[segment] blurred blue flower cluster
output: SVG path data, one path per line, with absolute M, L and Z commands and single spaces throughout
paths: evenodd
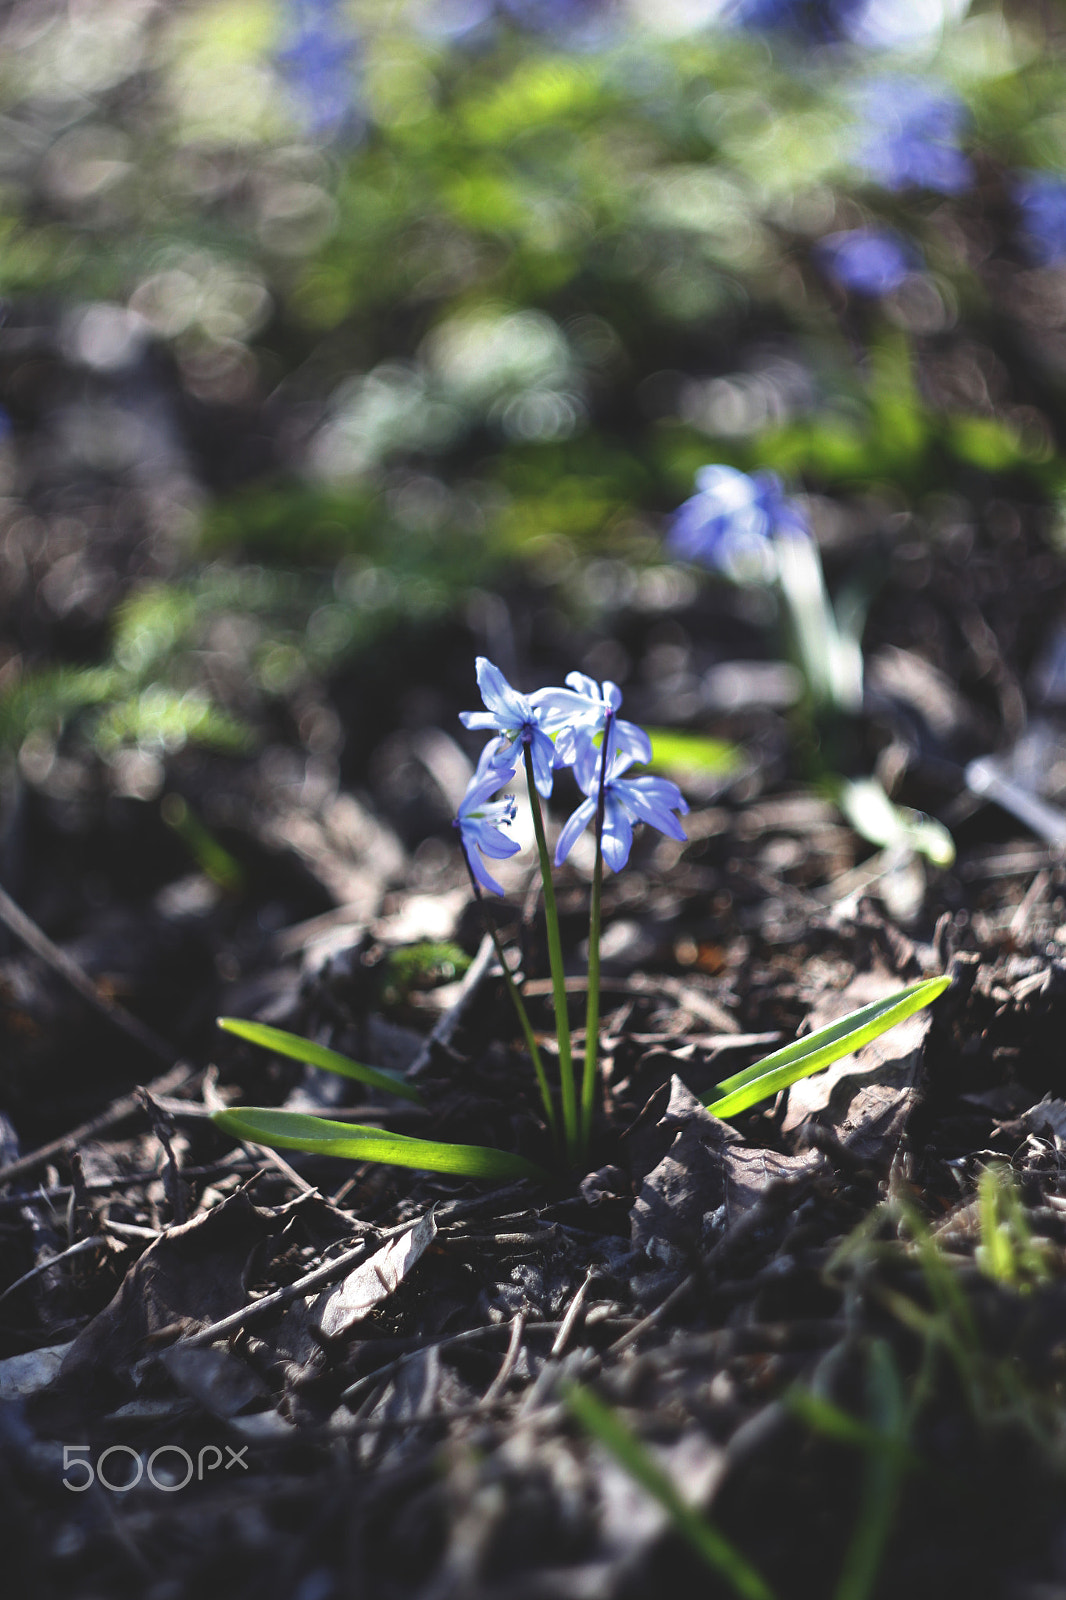
M 812 42 L 848 41 L 873 48 L 889 48 L 909 44 L 936 34 L 945 23 L 966 12 L 969 0 L 884 0 L 734 0 L 724 15 L 747 28 L 787 30 Z
M 479 656 L 476 665 L 478 683 L 486 710 L 461 713 L 464 727 L 491 731 L 495 736 L 484 749 L 455 820 L 473 879 L 492 893 L 504 892 L 482 863 L 479 851 L 497 860 L 513 855 L 520 847 L 501 831 L 515 817 L 514 799 L 491 800 L 516 777 L 518 755 L 525 759 L 537 793 L 550 797 L 556 768 L 570 766 L 586 798 L 568 819 L 559 839 L 554 863 L 561 864 L 586 826 L 595 821 L 603 795 L 602 855 L 613 871 L 620 871 L 629 860 L 634 822 L 643 821 L 679 840 L 686 837 L 674 813 L 689 810 L 676 784 L 661 778 L 623 776 L 634 763 L 651 760 L 651 744 L 644 730 L 616 716 L 622 701 L 621 690 L 609 681 L 602 684 L 576 671 L 567 676 L 566 687 L 544 688 L 527 697 L 516 691 L 493 663 Z
M 860 163 L 873 180 L 895 192 L 912 186 L 943 194 L 960 194 L 972 184 L 974 175 L 970 161 L 959 147 L 959 140 L 969 116 L 963 102 L 945 90 L 934 88 L 915 78 L 897 76 L 878 80 L 865 86 L 858 104 L 867 129 L 867 139 L 859 154 Z
M 774 540 L 778 535 L 807 538 L 807 524 L 798 506 L 785 495 L 781 481 L 775 473 L 760 471 L 750 476 L 727 465 L 710 465 L 696 473 L 697 493 L 681 505 L 672 518 L 667 544 L 676 556 L 705 565 L 738 580 L 772 578 L 775 569 Z
M 1056 265 L 1066 259 L 1066 178 L 1050 172 L 1032 171 L 1017 177 L 1013 190 L 1013 198 L 1020 212 L 1025 241 L 1032 257 L 1042 266 Z
M 828 234 L 817 244 L 816 253 L 823 270 L 838 286 L 853 293 L 872 298 L 885 295 L 900 287 L 910 274 L 920 269 L 921 264 L 916 249 L 911 242 L 889 229 L 863 228 Z
M 337 0 L 287 0 L 284 9 L 286 42 L 276 58 L 279 70 L 292 95 L 299 116 L 311 134 L 326 138 L 334 137 L 348 123 L 354 123 L 358 99 L 358 78 L 359 40 L 351 24 L 346 7 Z

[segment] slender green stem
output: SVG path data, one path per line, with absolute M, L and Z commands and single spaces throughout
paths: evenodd
M 567 1158 L 576 1165 L 581 1152 L 564 967 L 557 909 L 540 799 L 535 786 L 531 748 L 527 742 L 524 747 L 524 761 L 542 877 L 546 928 L 554 998 L 560 1071 L 561 1106 Z
M 496 930 L 494 926 L 480 886 L 463 851 L 464 857 L 473 892 L 481 910 L 486 930 L 492 942 L 531 1057 L 547 1119 L 555 1146 L 562 1153 L 556 1114 L 542 1058 L 526 1008 L 507 962 Z
M 601 910 L 603 867 L 602 843 L 605 811 L 606 779 L 613 714 L 607 710 L 601 757 L 595 828 L 595 863 L 590 905 L 585 1052 L 581 1104 L 581 1155 L 587 1155 L 590 1140 L 597 1071 L 599 1034 Z

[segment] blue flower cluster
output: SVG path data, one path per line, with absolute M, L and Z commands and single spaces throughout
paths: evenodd
M 633 764 L 651 760 L 651 743 L 643 729 L 617 716 L 623 698 L 617 686 L 573 671 L 566 677 L 566 687 L 545 688 L 527 696 L 516 691 L 493 663 L 479 656 L 475 667 L 485 710 L 461 713 L 462 725 L 494 734 L 485 748 L 454 821 L 475 881 L 495 894 L 505 892 L 484 866 L 481 855 L 505 860 L 521 848 L 501 830 L 515 818 L 514 798 L 492 799 L 512 781 L 527 752 L 535 790 L 546 799 L 552 794 L 555 769 L 570 766 L 585 797 L 561 831 L 555 857 L 556 866 L 563 863 L 583 829 L 595 819 L 603 795 L 602 855 L 613 871 L 622 870 L 629 858 L 635 821 L 643 821 L 681 841 L 686 837 L 674 813 L 689 810 L 676 784 L 661 778 L 624 776 Z
M 1052 266 L 1066 260 L 1066 178 L 1048 171 L 1031 171 L 1019 177 L 1014 184 L 1013 197 L 1021 215 L 1022 224 L 1030 254 L 1042 266 Z
M 873 298 L 885 295 L 900 287 L 911 273 L 920 269 L 920 259 L 914 246 L 893 231 L 886 229 L 863 228 L 826 235 L 817 245 L 817 255 L 824 270 L 839 286 L 854 293 Z
M 974 181 L 973 165 L 957 145 L 969 118 L 964 102 L 948 91 L 930 86 L 915 78 L 895 76 L 878 79 L 866 86 L 859 104 L 868 135 L 859 155 L 860 163 L 873 180 L 894 191 L 914 187 L 948 195 L 963 193 Z
M 667 537 L 669 548 L 682 559 L 698 562 L 738 580 L 771 580 L 776 568 L 775 537 L 808 538 L 807 522 L 795 501 L 788 498 L 776 473 L 762 471 L 749 475 L 727 465 L 710 465 L 696 472 L 697 493 L 682 504 L 674 515 Z
M 915 4 L 915 0 L 732 0 L 723 10 L 724 18 L 746 28 L 787 31 L 812 44 L 837 44 L 845 41 L 872 48 L 899 48 L 934 36 L 955 6 L 948 0 L 933 5 Z
M 357 98 L 357 65 L 360 45 L 338 0 L 289 0 L 284 10 L 288 27 L 286 44 L 276 60 L 309 132 L 327 138 L 334 136 L 354 114 Z

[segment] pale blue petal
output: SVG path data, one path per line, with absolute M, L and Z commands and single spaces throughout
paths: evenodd
M 687 836 L 673 812 L 677 810 L 687 813 L 688 807 L 676 785 L 665 779 L 643 778 L 621 781 L 613 786 L 612 793 L 632 816 L 679 840 L 685 840 Z
M 553 775 L 555 748 L 550 738 L 541 730 L 535 727 L 532 730 L 529 746 L 531 750 L 534 780 L 538 792 L 545 799 L 550 798 L 553 786 Z
M 477 681 L 485 706 L 498 715 L 500 727 L 515 729 L 531 720 L 532 708 L 527 698 L 515 691 L 498 668 L 484 657 L 477 657 L 476 662 Z
M 559 866 L 564 862 L 582 832 L 596 817 L 596 803 L 591 799 L 586 799 L 577 808 L 564 825 L 558 839 L 555 855 L 555 865 Z
M 468 836 L 480 851 L 494 859 L 508 859 L 520 851 L 520 843 L 502 833 L 499 828 L 487 820 L 478 820 L 472 825 L 468 824 L 464 829 L 464 836 Z
M 602 847 L 603 858 L 612 871 L 617 873 L 623 869 L 628 861 L 633 839 L 632 826 L 622 806 L 618 804 L 614 795 L 609 793 L 606 797 Z
M 477 851 L 463 837 L 462 844 L 473 876 L 480 885 L 491 892 L 502 897 L 505 891 L 495 878 L 489 873 Z
M 553 732 L 567 724 L 588 722 L 602 716 L 602 707 L 580 694 L 568 689 L 558 688 L 547 688 L 535 692 L 530 699 L 536 711 L 537 721 L 546 731 Z
M 465 728 L 473 730 L 499 730 L 501 725 L 500 719 L 495 713 L 487 711 L 472 711 L 459 713 L 459 719 Z
M 482 751 L 477 766 L 475 778 L 485 778 L 492 772 L 498 777 L 498 787 L 504 787 L 516 775 L 515 741 L 502 736 L 488 742 Z
M 612 722 L 614 747 L 622 754 L 628 754 L 632 761 L 639 763 L 651 762 L 652 756 L 652 745 L 648 734 L 636 724 L 616 717 Z
M 574 741 L 575 745 L 574 774 L 579 787 L 588 796 L 598 793 L 602 759 L 601 747 L 595 744 L 590 733 L 584 730 L 575 730 Z

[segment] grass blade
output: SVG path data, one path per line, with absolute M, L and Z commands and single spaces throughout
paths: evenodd
M 943 976 L 911 984 L 884 999 L 867 1005 L 774 1053 L 716 1086 L 715 1095 L 704 1102 L 715 1116 L 731 1117 L 856 1051 L 888 1029 L 931 1003 L 950 985 L 950 977 Z
M 394 1074 L 366 1066 L 326 1047 L 289 1032 L 258 1022 L 229 1017 L 215 1019 L 220 1028 L 262 1048 L 355 1080 L 420 1105 L 421 1099 L 416 1090 Z
M 237 1139 L 276 1148 L 292 1149 L 353 1160 L 370 1160 L 411 1169 L 442 1172 L 465 1177 L 503 1180 L 526 1178 L 539 1182 L 551 1181 L 547 1170 L 519 1155 L 496 1149 L 425 1140 L 356 1124 L 338 1122 L 316 1116 L 268 1108 L 244 1107 L 235 1110 L 214 1113 L 211 1121 Z
M 706 1562 L 729 1583 L 741 1600 L 774 1600 L 773 1593 L 761 1575 L 732 1543 L 682 1498 L 669 1475 L 662 1469 L 644 1445 L 613 1410 L 588 1389 L 575 1386 L 566 1391 L 567 1404 L 582 1426 L 603 1444 L 619 1463 L 667 1512 L 678 1531 Z
M 879 1443 L 868 1448 L 857 1524 L 847 1551 L 833 1600 L 868 1600 L 874 1592 L 901 1497 L 905 1467 L 905 1449 L 909 1424 L 902 1389 L 890 1346 L 884 1340 L 876 1340 L 871 1348 L 867 1384 L 870 1419 L 879 1436 Z

